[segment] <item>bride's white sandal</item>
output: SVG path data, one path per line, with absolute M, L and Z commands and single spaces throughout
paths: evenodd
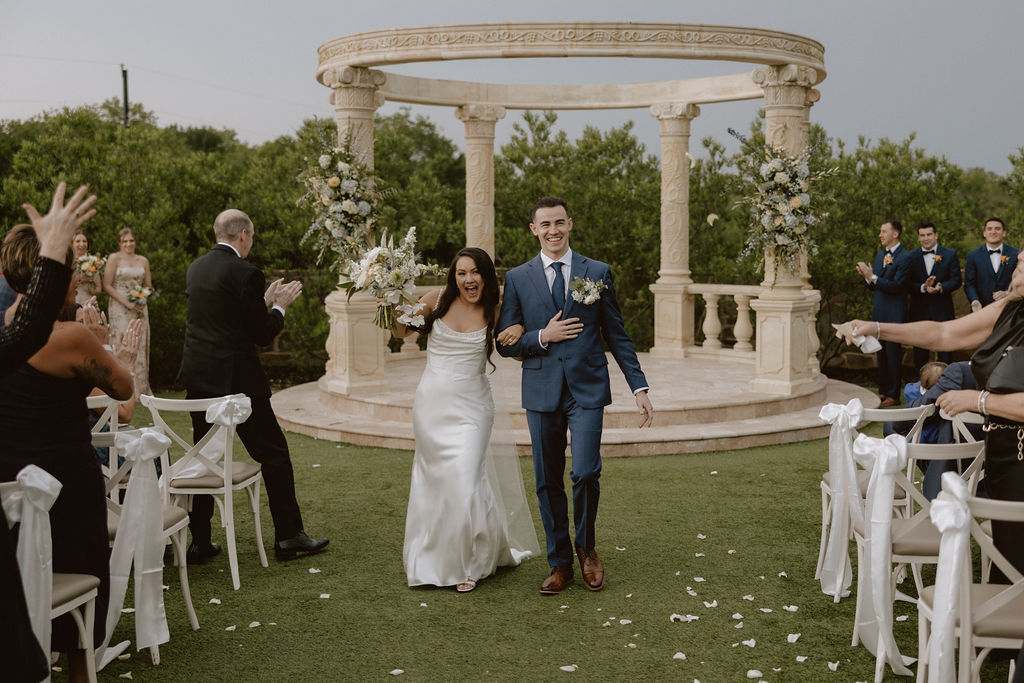
M 465 582 L 461 583 L 456 586 L 456 590 L 461 593 L 466 593 L 470 592 L 474 590 L 477 584 L 477 580 L 472 578 L 467 578 Z

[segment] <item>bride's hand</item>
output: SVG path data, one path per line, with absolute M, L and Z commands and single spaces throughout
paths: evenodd
M 525 330 L 524 326 L 520 324 L 515 324 L 506 328 L 497 334 L 497 338 L 499 343 L 504 346 L 512 345 L 518 342 Z

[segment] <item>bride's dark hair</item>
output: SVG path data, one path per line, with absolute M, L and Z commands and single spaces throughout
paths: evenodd
M 455 256 L 448 269 L 446 285 L 434 310 L 428 313 L 420 330 L 421 334 L 427 334 L 431 331 L 434 321 L 444 316 L 459 295 L 459 291 L 456 280 L 456 265 L 460 258 L 467 256 L 473 260 L 483 281 L 480 303 L 483 307 L 487 330 L 486 345 L 486 356 L 493 369 L 494 364 L 489 361 L 494 345 L 493 336 L 499 297 L 499 287 L 494 264 L 487 252 L 475 247 L 467 247 L 460 250 Z

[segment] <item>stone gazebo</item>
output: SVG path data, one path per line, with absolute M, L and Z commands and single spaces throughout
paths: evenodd
M 672 452 L 801 440 L 824 434 L 816 413 L 822 403 L 860 395 L 855 388 L 826 379 L 818 370 L 815 319 L 819 298 L 805 274 L 774 267 L 771 253 L 766 254 L 766 280 L 759 285 L 693 283 L 689 266 L 689 142 L 692 123 L 704 105 L 737 100 L 763 100 L 767 141 L 795 155 L 807 146 L 809 110 L 820 94 L 812 87 L 825 78 L 823 45 L 806 37 L 758 28 L 657 23 L 530 23 L 455 25 L 381 30 L 343 36 L 320 46 L 317 79 L 330 89 L 340 134 L 366 162 L 373 164 L 374 112 L 386 101 L 451 107 L 465 126 L 466 192 L 466 244 L 494 252 L 494 140 L 496 123 L 511 109 L 583 109 L 646 108 L 659 124 L 662 168 L 659 278 L 650 286 L 655 298 L 655 344 L 643 361 L 649 375 L 661 379 L 657 403 L 664 434 L 645 437 L 649 445 L 638 450 L 624 445 L 637 442 L 628 390 L 606 413 L 604 442 L 620 443 L 622 452 Z M 326 299 L 330 328 L 327 369 L 317 386 L 291 389 L 274 397 L 278 415 L 286 427 L 322 438 L 405 447 L 411 446 L 411 371 L 398 372 L 397 366 L 421 356 L 412 343 L 393 355 L 386 347 L 386 333 L 372 325 L 375 301 L 360 294 L 349 300 L 340 289 Z M 759 67 L 731 75 L 658 82 L 585 85 L 513 85 L 421 78 L 379 71 L 388 65 L 461 59 L 599 57 L 716 60 L 755 64 Z M 723 296 L 736 302 L 735 346 L 724 348 L 718 305 Z M 694 296 L 705 299 L 704 342 L 695 345 Z M 505 382 L 518 388 L 518 366 L 510 361 Z M 527 442 L 525 419 L 514 418 L 523 429 L 520 447 Z M 509 391 L 510 405 L 518 405 L 518 393 Z M 389 376 L 400 379 L 392 391 Z M 778 425 L 792 423 L 785 434 Z

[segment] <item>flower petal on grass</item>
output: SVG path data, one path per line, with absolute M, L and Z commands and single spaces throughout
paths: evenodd
M 253 621 L 248 624 L 249 629 L 250 628 L 255 628 L 261 626 L 261 623 L 258 621 Z
M 209 604 L 214 604 L 218 605 L 222 603 L 221 602 L 218 598 L 211 598 L 209 602 Z
M 420 607 L 427 607 L 428 605 L 427 603 L 423 602 L 421 602 L 420 605 Z
M 620 551 L 624 551 L 627 549 L 624 547 L 616 546 L 616 550 L 622 552 Z
M 709 226 L 713 226 L 715 221 L 720 217 L 714 213 L 710 213 L 706 218 L 706 220 Z
M 753 595 L 748 594 L 743 596 L 742 599 L 750 601 L 753 601 L 754 599 Z
M 404 670 L 395 668 L 388 673 L 393 676 L 396 676 L 404 674 Z
M 778 576 L 782 578 L 788 578 L 788 574 L 784 571 L 778 573 Z
M 676 660 L 686 660 L 686 656 L 683 652 L 678 652 L 674 654 L 672 658 Z
M 322 599 L 328 599 L 330 598 L 330 594 L 328 593 L 323 593 L 318 596 Z
M 691 596 L 695 597 L 699 594 L 690 587 L 689 586 L 686 588 L 686 592 Z
M 739 629 L 743 628 L 744 624 L 744 622 L 740 621 L 734 625 L 734 628 Z
M 319 468 L 321 465 L 318 463 L 312 465 L 313 468 Z
M 798 606 L 794 605 L 785 605 L 784 604 L 783 609 L 790 612 L 795 612 L 799 610 Z
M 718 603 L 717 604 L 717 600 L 710 601 L 712 602 L 704 601 L 703 603 L 706 608 L 712 608 L 717 607 Z
M 123 608 L 121 609 L 121 613 L 126 614 L 130 614 L 135 612 L 134 608 L 128 607 L 130 608 Z
M 905 615 L 901 615 L 894 618 L 898 622 L 902 622 L 907 620 L 909 616 Z
M 235 625 L 232 625 L 225 628 L 225 631 L 229 631 L 229 632 L 237 630 Z
M 119 678 L 126 679 L 133 679 L 132 672 L 129 671 L 119 675 Z
M 632 597 L 632 593 L 625 595 L 626 598 L 630 598 Z
M 746 672 L 746 677 L 749 679 L 761 678 L 764 674 L 760 671 L 755 669 L 751 669 Z
M 756 640 L 752 638 L 751 639 L 742 641 L 741 640 L 742 644 L 748 647 L 753 648 L 756 646 Z
M 321 573 L 321 570 L 317 568 L 312 567 L 307 571 L 311 574 L 314 574 Z
M 697 552 L 699 553 L 695 553 L 695 557 L 699 558 L 701 557 L 705 557 L 705 553 Z
M 839 661 L 835 661 L 837 662 L 827 662 L 828 667 L 832 672 L 837 671 L 839 663 Z
M 632 621 L 628 619 L 620 619 L 619 622 L 622 625 L 627 625 L 632 623 Z
M 760 611 L 764 613 L 771 613 L 773 610 L 770 608 L 759 608 Z
M 131 658 L 131 654 L 129 653 L 124 653 L 126 654 L 118 655 L 117 659 L 120 661 L 126 661 Z
M 797 662 L 801 663 L 805 662 L 808 658 L 807 656 L 800 655 L 795 658 Z
M 699 582 L 703 582 L 706 580 L 702 577 L 695 577 L 692 579 L 696 582 L 701 583 Z
M 741 620 L 744 618 L 743 615 L 737 612 L 732 615 L 732 618 L 736 620 Z
M 637 647 L 635 643 L 629 643 L 624 647 L 634 649 Z
M 792 633 L 787 635 L 787 641 L 790 643 L 796 643 L 799 638 L 800 638 L 801 634 L 799 633 Z
M 718 473 L 718 471 L 716 470 L 714 470 L 710 472 L 710 475 L 717 475 Z
M 704 534 L 700 533 L 697 534 L 697 539 L 703 540 L 707 538 L 708 537 Z
M 577 670 L 577 665 L 573 664 L 569 665 L 559 667 L 561 671 L 569 672 L 573 672 Z

